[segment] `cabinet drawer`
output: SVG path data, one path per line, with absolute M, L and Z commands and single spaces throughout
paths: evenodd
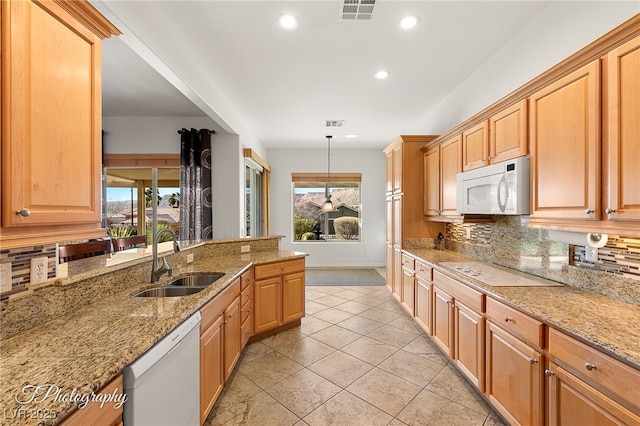
M 77 410 L 62 422 L 63 426 L 82 426 L 90 424 L 93 425 L 117 425 L 122 424 L 122 408 L 114 409 L 113 403 L 107 403 L 102 408 L 97 400 L 88 404 L 82 410 Z M 101 394 L 123 394 L 123 380 L 122 375 L 119 375 L 98 392 Z
M 246 306 L 251 306 L 248 304 L 252 301 L 253 297 L 253 286 L 250 286 L 242 290 L 241 295 L 241 299 L 240 303 L 243 308 Z
M 251 308 L 251 303 L 247 303 L 241 307 L 241 322 L 244 322 L 251 314 L 252 309 Z
M 204 306 L 200 309 L 201 317 L 202 315 L 200 327 L 201 332 L 205 331 L 213 322 L 234 300 L 240 293 L 240 279 L 236 279 L 235 281 L 219 293 Z
M 248 271 L 242 274 L 241 277 L 241 289 L 243 290 L 250 286 L 252 279 L 252 270 L 248 270 Z
M 540 322 L 526 315 L 493 299 L 487 298 L 487 315 L 495 324 L 500 326 L 509 331 L 514 333 L 540 348 L 543 348 L 543 324 Z
M 254 269 L 255 279 L 258 280 L 274 276 L 284 275 L 295 272 L 303 271 L 305 268 L 305 259 L 297 259 L 294 260 L 258 265 Z
M 598 385 L 605 390 L 627 400 L 640 409 L 640 371 L 632 368 L 595 349 L 588 346 L 550 327 L 548 341 L 549 339 L 548 351 L 555 359 L 556 364 L 562 365 L 571 370 L 579 377 L 592 384 Z
M 251 336 L 251 330 L 252 320 L 250 315 L 242 324 L 241 327 L 241 347 L 244 347 Z
M 432 268 L 423 263 L 419 261 L 415 261 L 415 270 L 416 276 L 421 278 L 424 280 L 431 282 L 432 280 Z
M 414 271 L 415 267 L 415 259 L 409 256 L 404 253 L 402 253 L 401 259 L 402 265 L 403 267 L 412 271 Z
M 479 313 L 484 313 L 484 304 L 485 294 L 471 288 L 465 284 L 447 276 L 437 271 L 433 271 L 433 281 L 450 294 L 455 299 L 461 300 L 465 305 Z

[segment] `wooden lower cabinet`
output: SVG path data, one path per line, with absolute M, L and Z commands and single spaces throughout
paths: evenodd
M 294 260 L 262 265 L 257 265 L 254 270 L 254 334 L 258 334 L 275 328 L 303 317 L 305 302 L 305 276 L 304 272 L 305 264 L 304 258 Z
M 482 314 L 475 311 L 459 300 L 455 300 L 455 304 L 453 308 L 454 324 L 454 361 L 459 368 L 467 377 L 480 391 L 484 391 L 485 349 L 484 339 L 485 325 L 485 319 Z
M 122 425 L 123 406 L 116 409 L 110 402 L 101 407 L 101 402 L 95 401 L 90 403 L 82 409 L 77 410 L 68 417 L 62 423 L 63 426 L 84 426 L 88 425 L 101 426 L 117 426 Z M 119 375 L 96 393 L 101 394 L 120 394 L 124 393 L 123 388 L 123 380 L 122 375 Z
M 590 426 L 603 426 L 640 425 L 640 416 L 634 413 L 554 363 L 550 361 L 545 374 L 547 378 L 547 425 L 552 426 L 569 426 L 573 425 Z
M 402 288 L 401 295 L 401 304 L 410 315 L 414 316 L 415 300 L 415 282 L 414 271 L 410 269 L 403 267 L 402 270 L 402 280 L 401 284 Z
M 416 279 L 415 308 L 415 320 L 428 336 L 432 334 L 432 298 L 433 300 L 432 291 L 432 283 L 419 276 Z
M 225 382 L 228 380 L 240 356 L 241 350 L 241 323 L 240 298 L 238 295 L 234 300 L 225 310 L 223 314 L 224 336 L 224 378 Z
M 203 424 L 222 390 L 224 385 L 224 378 L 223 351 L 224 344 L 223 331 L 223 317 L 219 315 L 216 320 L 201 333 L 200 338 L 200 423 Z
M 241 276 L 241 297 L 240 301 L 241 307 L 241 349 L 243 349 L 253 333 L 253 291 L 254 291 L 252 270 L 249 270 Z
M 453 310 L 452 305 L 453 299 L 450 295 L 435 284 L 433 286 L 433 333 L 432 338 L 435 344 L 449 357 L 453 357 L 453 318 Z
M 542 425 L 544 420 L 543 412 L 543 357 L 541 353 L 519 339 L 488 320 L 486 338 L 486 388 L 485 393 L 492 405 L 507 421 L 511 425 Z

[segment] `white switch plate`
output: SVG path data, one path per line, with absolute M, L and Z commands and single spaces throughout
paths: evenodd
M 192 253 L 188 254 L 187 255 L 186 262 L 188 263 L 192 263 L 194 260 L 194 254 Z
M 30 284 L 38 284 L 43 283 L 47 281 L 48 267 L 48 257 L 40 257 L 31 259 L 30 264 Z
M 597 262 L 598 258 L 598 248 L 590 247 L 586 246 L 588 247 L 585 247 L 585 260 L 588 261 L 593 262 Z
M 471 228 L 469 227 L 467 227 L 465 228 L 466 232 L 466 239 L 469 240 L 471 239 Z
M 12 290 L 12 278 L 11 263 L 6 263 L 0 264 L 0 293 L 7 292 Z
M 241 253 L 246 253 L 250 252 L 250 245 L 242 245 L 241 248 Z

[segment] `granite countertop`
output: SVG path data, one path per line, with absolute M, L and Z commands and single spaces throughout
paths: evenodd
M 445 268 L 438 266 L 440 262 L 463 261 L 479 261 L 450 251 L 427 249 L 405 250 L 415 258 L 421 259 L 438 270 L 482 291 L 488 295 L 509 305 L 559 330 L 563 331 L 635 368 L 640 370 L 640 307 L 632 304 L 616 301 L 606 297 L 565 285 L 554 287 L 493 287 Z M 530 275 L 531 280 L 536 276 Z
M 130 295 L 139 290 L 151 287 L 149 283 L 134 284 L 119 292 L 107 295 L 97 303 L 89 305 L 0 342 L 0 401 L 1 405 L 0 424 L 23 425 L 56 424 L 71 412 L 75 406 L 63 400 L 65 395 L 96 392 L 119 374 L 122 370 L 210 300 L 252 265 L 307 256 L 306 254 L 292 251 L 275 250 L 221 256 L 196 260 L 180 273 L 221 272 L 225 275 L 206 289 L 194 295 L 169 298 L 134 298 Z M 32 401 L 33 391 L 23 395 L 22 390 L 27 385 L 41 386 L 39 396 Z M 55 398 L 53 393 L 46 397 L 44 392 L 49 389 L 53 392 L 60 390 L 60 397 Z M 17 403 L 17 396 L 28 403 L 22 404 Z M 168 281 L 166 275 L 160 283 Z M 87 291 L 100 291 L 94 287 Z

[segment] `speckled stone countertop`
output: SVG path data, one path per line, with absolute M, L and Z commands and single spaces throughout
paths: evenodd
M 640 307 L 634 305 L 616 301 L 609 298 L 564 285 L 556 287 L 492 287 L 445 268 L 438 266 L 439 262 L 462 261 L 479 261 L 451 251 L 427 249 L 407 250 L 411 256 L 423 260 L 440 271 L 482 291 L 488 295 L 509 305 L 557 329 L 565 332 L 635 368 L 640 370 Z M 537 278 L 531 275 L 532 280 Z
M 26 385 L 42 386 L 50 384 L 61 390 L 61 395 L 70 394 L 74 391 L 78 394 L 89 394 L 98 391 L 132 362 L 205 304 L 253 264 L 304 257 L 304 253 L 279 250 L 271 250 L 199 259 L 190 264 L 188 270 L 181 270 L 181 274 L 203 272 L 224 272 L 224 276 L 203 291 L 191 296 L 163 298 L 132 298 L 131 293 L 152 286 L 146 281 L 142 280 L 116 293 L 107 294 L 99 303 L 94 303 L 28 330 L 0 342 L 0 425 L 22 425 L 57 424 L 74 409 L 73 404 L 42 394 L 35 400 L 21 405 L 16 399 L 28 400 L 33 394 L 25 395 L 21 391 Z M 168 279 L 165 275 L 160 284 L 166 283 Z

